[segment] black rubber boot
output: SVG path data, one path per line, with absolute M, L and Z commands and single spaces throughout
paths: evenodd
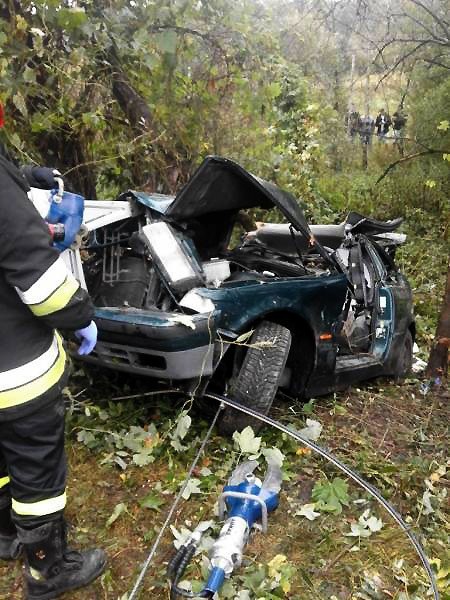
M 16 528 L 11 517 L 11 502 L 10 498 L 4 498 L 0 497 L 0 560 L 12 560 L 18 558 L 20 554 L 20 545 L 18 541 Z
M 89 584 L 103 572 L 106 566 L 106 554 L 101 550 L 97 549 L 80 552 L 68 549 L 66 541 L 66 527 L 63 519 L 59 519 L 28 530 L 17 527 L 19 539 L 23 546 L 26 558 L 27 567 L 25 572 L 27 595 L 27 600 L 48 600 L 56 598 L 66 592 Z

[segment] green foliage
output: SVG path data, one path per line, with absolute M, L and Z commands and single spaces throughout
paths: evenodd
M 89 194 L 113 195 L 126 188 L 142 186 L 159 191 L 172 191 L 186 180 L 203 157 L 210 153 L 231 156 L 262 175 L 277 178 L 298 194 L 310 185 L 302 167 L 316 152 L 315 121 L 318 107 L 309 106 L 307 85 L 298 75 L 298 66 L 287 63 L 279 47 L 269 12 L 261 6 L 257 10 L 258 28 L 254 27 L 255 7 L 250 0 L 167 4 L 164 0 L 148 3 L 115 2 L 113 8 L 106 2 L 88 1 L 80 8 L 61 2 L 38 2 L 27 0 L 20 4 L 20 11 L 1 22 L 0 95 L 7 105 L 9 141 L 23 160 L 55 165 L 63 172 L 70 170 L 69 179 L 75 189 Z M 116 84 L 118 76 L 135 91 L 134 98 L 119 96 L 125 91 Z M 304 155 L 299 164 L 297 155 Z
M 348 484 L 337 476 L 333 481 L 318 482 L 316 483 L 312 492 L 312 498 L 316 504 L 316 509 L 326 512 L 330 512 L 336 514 L 340 514 L 342 511 L 342 506 L 348 506 L 349 504 Z

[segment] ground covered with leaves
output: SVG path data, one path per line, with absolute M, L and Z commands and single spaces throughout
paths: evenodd
M 216 501 L 234 466 L 248 456 L 256 456 L 264 475 L 267 457 L 283 462 L 284 479 L 279 507 L 270 517 L 268 534 L 255 533 L 246 548 L 243 565 L 223 588 L 220 599 L 240 600 L 281 598 L 304 599 L 427 599 L 429 590 L 426 576 L 404 534 L 375 500 L 333 467 L 290 438 L 268 427 L 256 435 L 249 428 L 229 439 L 213 435 L 147 573 L 140 598 L 169 598 L 164 571 L 177 543 L 202 520 L 207 528 L 199 553 L 185 576 L 199 586 L 207 571 L 206 553 L 219 529 Z M 68 517 L 71 523 L 71 536 L 82 548 L 96 543 L 107 550 L 110 565 L 102 578 L 89 588 L 65 595 L 74 600 L 98 599 L 125 600 L 190 466 L 210 422 L 207 407 L 187 404 L 181 397 L 144 395 L 127 399 L 123 396 L 148 393 L 147 381 L 137 382 L 122 376 L 107 380 L 101 371 L 77 372 L 67 397 L 70 408 L 68 419 L 68 454 L 70 466 Z M 359 472 L 395 506 L 422 541 L 435 570 L 443 600 L 450 598 L 449 581 L 448 445 L 449 397 L 441 388 L 435 391 L 413 378 L 400 384 L 380 380 L 347 392 L 303 403 L 279 396 L 273 411 L 274 417 L 301 430 Z M 0 600 L 22 599 L 21 566 L 0 564 Z

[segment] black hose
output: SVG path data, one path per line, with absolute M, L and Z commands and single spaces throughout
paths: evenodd
M 168 564 L 167 569 L 167 575 L 169 579 L 173 579 L 175 576 L 181 561 L 188 547 L 184 545 L 179 548 L 175 554 L 171 559 Z
M 177 600 L 178 596 L 189 598 L 207 598 L 211 597 L 211 593 L 205 589 L 198 593 L 193 593 L 178 587 L 178 584 L 184 573 L 188 565 L 191 561 L 196 551 L 196 545 L 192 543 L 187 546 L 182 547 L 183 551 L 180 553 L 181 547 L 177 552 L 174 559 L 178 556 L 177 564 L 175 568 L 175 572 L 173 578 L 168 577 L 171 581 L 170 600 Z M 169 568 L 173 569 L 173 558 L 170 562 L 167 570 L 169 575 Z

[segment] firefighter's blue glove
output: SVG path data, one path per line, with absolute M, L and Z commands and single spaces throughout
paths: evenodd
M 91 321 L 89 325 L 82 329 L 75 331 L 76 337 L 81 340 L 81 344 L 78 350 L 78 355 L 87 355 L 91 353 L 95 346 L 97 342 L 97 327 L 94 321 Z

